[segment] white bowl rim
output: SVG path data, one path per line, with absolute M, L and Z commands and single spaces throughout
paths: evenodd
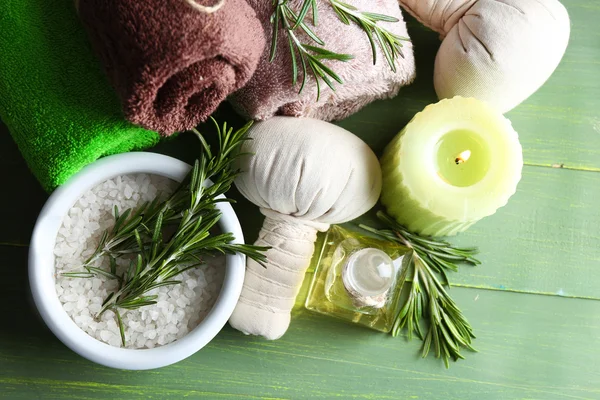
M 68 347 L 85 358 L 105 366 L 122 369 L 139 370 L 159 368 L 183 360 L 202 348 L 217 335 L 232 314 L 242 289 L 245 271 L 245 256 L 239 254 L 226 256 L 226 270 L 222 289 L 212 309 L 200 324 L 184 337 L 166 345 L 148 349 L 127 349 L 114 347 L 97 340 L 80 329 L 63 308 L 55 288 L 54 250 L 56 237 L 65 215 L 85 191 L 102 182 L 120 175 L 142 173 L 157 174 L 180 182 L 191 168 L 187 163 L 169 156 L 148 152 L 130 152 L 102 158 L 88 165 L 52 193 L 39 214 L 32 236 L 29 253 L 29 274 L 30 286 L 35 304 L 41 316 L 52 332 Z M 218 202 L 217 206 L 223 214 L 218 226 L 224 231 L 233 233 L 236 243 L 244 243 L 242 230 L 234 210 L 228 202 Z

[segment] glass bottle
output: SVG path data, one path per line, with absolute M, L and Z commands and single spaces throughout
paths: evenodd
M 390 332 L 397 314 L 399 302 L 397 300 L 400 290 L 395 283 L 400 272 L 410 257 L 404 257 L 410 250 L 398 244 L 377 239 L 334 225 L 317 241 L 311 267 L 314 271 L 305 303 L 305 307 L 309 310 L 350 321 L 383 332 Z

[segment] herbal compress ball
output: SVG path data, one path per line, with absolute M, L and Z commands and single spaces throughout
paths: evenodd
M 455 96 L 474 97 L 492 105 L 502 112 L 507 112 L 532 95 L 550 76 L 558 65 L 566 49 L 570 32 L 569 16 L 564 6 L 555 0 L 399 0 L 401 6 L 428 27 L 438 32 L 444 39 L 435 59 L 434 84 L 439 98 L 451 98 Z
M 250 140 L 244 144 L 242 151 L 254 155 L 242 158 L 240 167 L 243 172 L 236 181 L 236 186 L 245 197 L 258 206 L 266 217 L 256 244 L 273 247 L 266 253 L 268 261 L 265 267 L 251 260 L 247 261 L 247 271 L 242 294 L 230 321 L 233 327 L 247 334 L 259 335 L 269 339 L 277 339 L 284 334 L 290 324 L 290 314 L 314 249 L 317 232 L 327 230 L 330 224 L 341 223 L 354 219 L 372 208 L 381 193 L 381 170 L 376 156 L 362 140 L 342 128 L 319 120 L 284 117 L 275 117 L 267 121 L 255 124 L 249 131 Z

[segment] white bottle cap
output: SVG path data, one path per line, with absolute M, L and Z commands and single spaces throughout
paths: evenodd
M 342 280 L 347 290 L 354 298 L 359 299 L 364 298 L 365 305 L 372 302 L 368 301 L 369 298 L 378 299 L 375 303 L 381 303 L 380 296 L 385 296 L 388 291 L 394 284 L 396 272 L 396 268 L 392 259 L 384 252 L 378 249 L 372 248 L 364 248 L 352 254 L 348 259 L 342 272 Z

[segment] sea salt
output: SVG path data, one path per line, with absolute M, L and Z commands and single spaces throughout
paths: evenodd
M 157 195 L 166 196 L 176 188 L 176 182 L 163 177 L 145 174 L 117 176 L 100 184 L 83 194 L 65 216 L 57 237 L 54 251 L 56 258 L 56 290 L 64 309 L 79 327 L 91 336 L 112 346 L 121 347 L 120 332 L 113 313 L 109 311 L 96 320 L 96 315 L 101 309 L 103 300 L 117 288 L 117 282 L 103 276 L 91 278 L 70 278 L 63 276 L 63 272 L 81 272 L 81 266 L 94 251 L 104 230 L 114 225 L 113 209 L 116 204 L 121 212 L 145 202 L 153 200 Z M 158 303 L 135 310 L 122 310 L 121 315 L 125 328 L 126 348 L 152 348 L 170 343 L 184 336 L 196 327 L 210 311 L 220 291 L 223 282 L 225 257 L 220 256 L 207 260 L 207 264 L 201 267 L 188 270 L 175 278 L 183 284 L 157 288 L 151 293 L 158 296 Z M 109 270 L 108 260 L 102 258 L 94 266 Z M 118 259 L 119 269 L 127 268 L 129 261 Z

